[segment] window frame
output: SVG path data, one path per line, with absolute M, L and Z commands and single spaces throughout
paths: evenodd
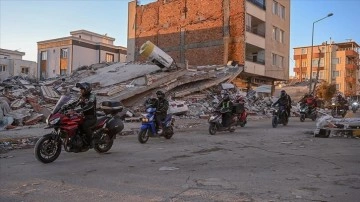
M 41 51 L 41 61 L 47 61 L 47 51 Z
M 105 56 L 105 61 L 108 62 L 114 62 L 114 58 L 115 58 L 114 54 L 106 53 Z M 108 60 L 108 56 L 112 56 L 111 57 L 112 60 L 110 61 Z
M 60 51 L 60 58 L 65 59 L 69 58 L 68 57 L 68 48 L 61 48 Z

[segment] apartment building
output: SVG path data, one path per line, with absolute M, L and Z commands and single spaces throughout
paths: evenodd
M 312 78 L 315 79 L 318 71 L 318 78 L 327 82 L 336 84 L 336 88 L 341 92 L 347 96 L 360 95 L 359 80 L 359 45 L 353 41 L 337 43 L 332 41 L 328 42 L 325 42 L 320 45 L 314 45 L 312 57 L 311 59 L 311 46 L 299 47 L 294 48 L 294 57 L 295 65 L 294 70 L 296 78 L 301 81 L 308 80 L 310 77 L 310 73 L 312 73 Z M 312 63 L 312 71 L 311 68 L 311 61 Z
M 114 43 L 115 39 L 106 35 L 102 35 L 85 30 L 70 31 L 71 36 L 43 41 L 37 42 L 38 50 L 38 60 L 39 78 L 44 79 L 54 77 L 61 75 L 70 75 L 73 71 L 82 66 L 90 66 L 88 65 L 104 62 L 125 62 L 127 52 L 125 47 L 119 46 L 115 46 Z
M 163 0 L 139 6 L 136 0 L 128 3 L 128 51 L 127 57 L 128 61 L 147 60 L 139 54 L 139 49 L 143 43 L 149 40 L 173 57 L 177 63 L 183 63 L 187 60 L 190 65 L 221 65 L 226 64 L 230 61 L 235 61 L 244 66 L 244 73 L 234 82 L 239 86 L 243 86 L 250 81 L 253 85 L 268 84 L 276 80 L 287 80 L 289 75 L 290 19 L 290 0 L 223 0 L 201 1 L 175 0 Z
M 11 76 L 20 76 L 18 75 L 26 76 L 32 79 L 36 79 L 37 77 L 37 66 L 36 62 L 32 61 L 24 60 L 22 58 L 25 54 L 25 52 L 16 51 L 4 49 L 0 49 L 0 81 L 2 81 L 7 78 Z

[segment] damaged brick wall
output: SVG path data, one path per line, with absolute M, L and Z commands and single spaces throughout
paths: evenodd
M 245 0 L 167 0 L 156 2 L 141 6 L 137 6 L 136 11 L 136 32 L 135 47 L 136 55 L 135 60 L 145 61 L 147 59 L 140 56 L 138 52 L 142 44 L 149 40 L 165 51 L 174 58 L 176 62 L 183 62 L 188 59 L 190 65 L 202 65 L 223 64 L 230 60 L 235 60 L 243 64 L 244 60 L 244 43 L 245 17 L 244 10 Z M 228 18 L 229 22 L 229 32 L 230 36 L 228 46 L 224 46 L 224 10 L 224 5 L 229 7 L 230 10 Z M 227 51 L 223 50 L 228 47 Z

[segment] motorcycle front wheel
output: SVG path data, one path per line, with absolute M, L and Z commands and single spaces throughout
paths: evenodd
M 146 130 L 141 130 L 138 134 L 138 141 L 142 144 L 146 143 L 147 142 L 149 138 L 148 129 L 144 129 Z
M 105 132 L 97 142 L 95 142 L 94 149 L 97 153 L 104 153 L 109 151 L 112 147 L 114 140 L 107 134 Z
M 215 135 L 217 131 L 217 129 L 216 124 L 210 124 L 209 129 L 209 134 L 211 135 Z
M 272 119 L 272 127 L 275 128 L 276 128 L 278 124 L 278 120 L 277 116 L 274 116 Z
M 61 141 L 54 140 L 51 136 L 43 136 L 37 141 L 34 149 L 34 153 L 37 160 L 43 163 L 50 163 L 56 160 L 59 156 L 61 152 Z

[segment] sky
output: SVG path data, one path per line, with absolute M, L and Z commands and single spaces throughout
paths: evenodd
M 25 53 L 24 60 L 36 61 L 37 55 L 37 42 L 52 39 L 70 36 L 70 32 L 82 29 L 101 34 L 105 34 L 116 39 L 114 45 L 127 47 L 127 9 L 129 0 L 0 0 L 0 48 L 20 51 Z M 359 24 L 360 18 L 360 0 L 291 0 L 290 21 L 290 75 L 293 75 L 293 69 L 294 65 L 293 56 L 293 47 L 311 46 L 312 30 L 313 22 L 327 16 L 330 12 L 335 15 L 315 23 L 314 36 L 314 45 L 327 41 L 344 42 L 350 39 L 360 44 L 360 28 Z M 140 0 L 140 4 L 146 4 L 157 0 Z

